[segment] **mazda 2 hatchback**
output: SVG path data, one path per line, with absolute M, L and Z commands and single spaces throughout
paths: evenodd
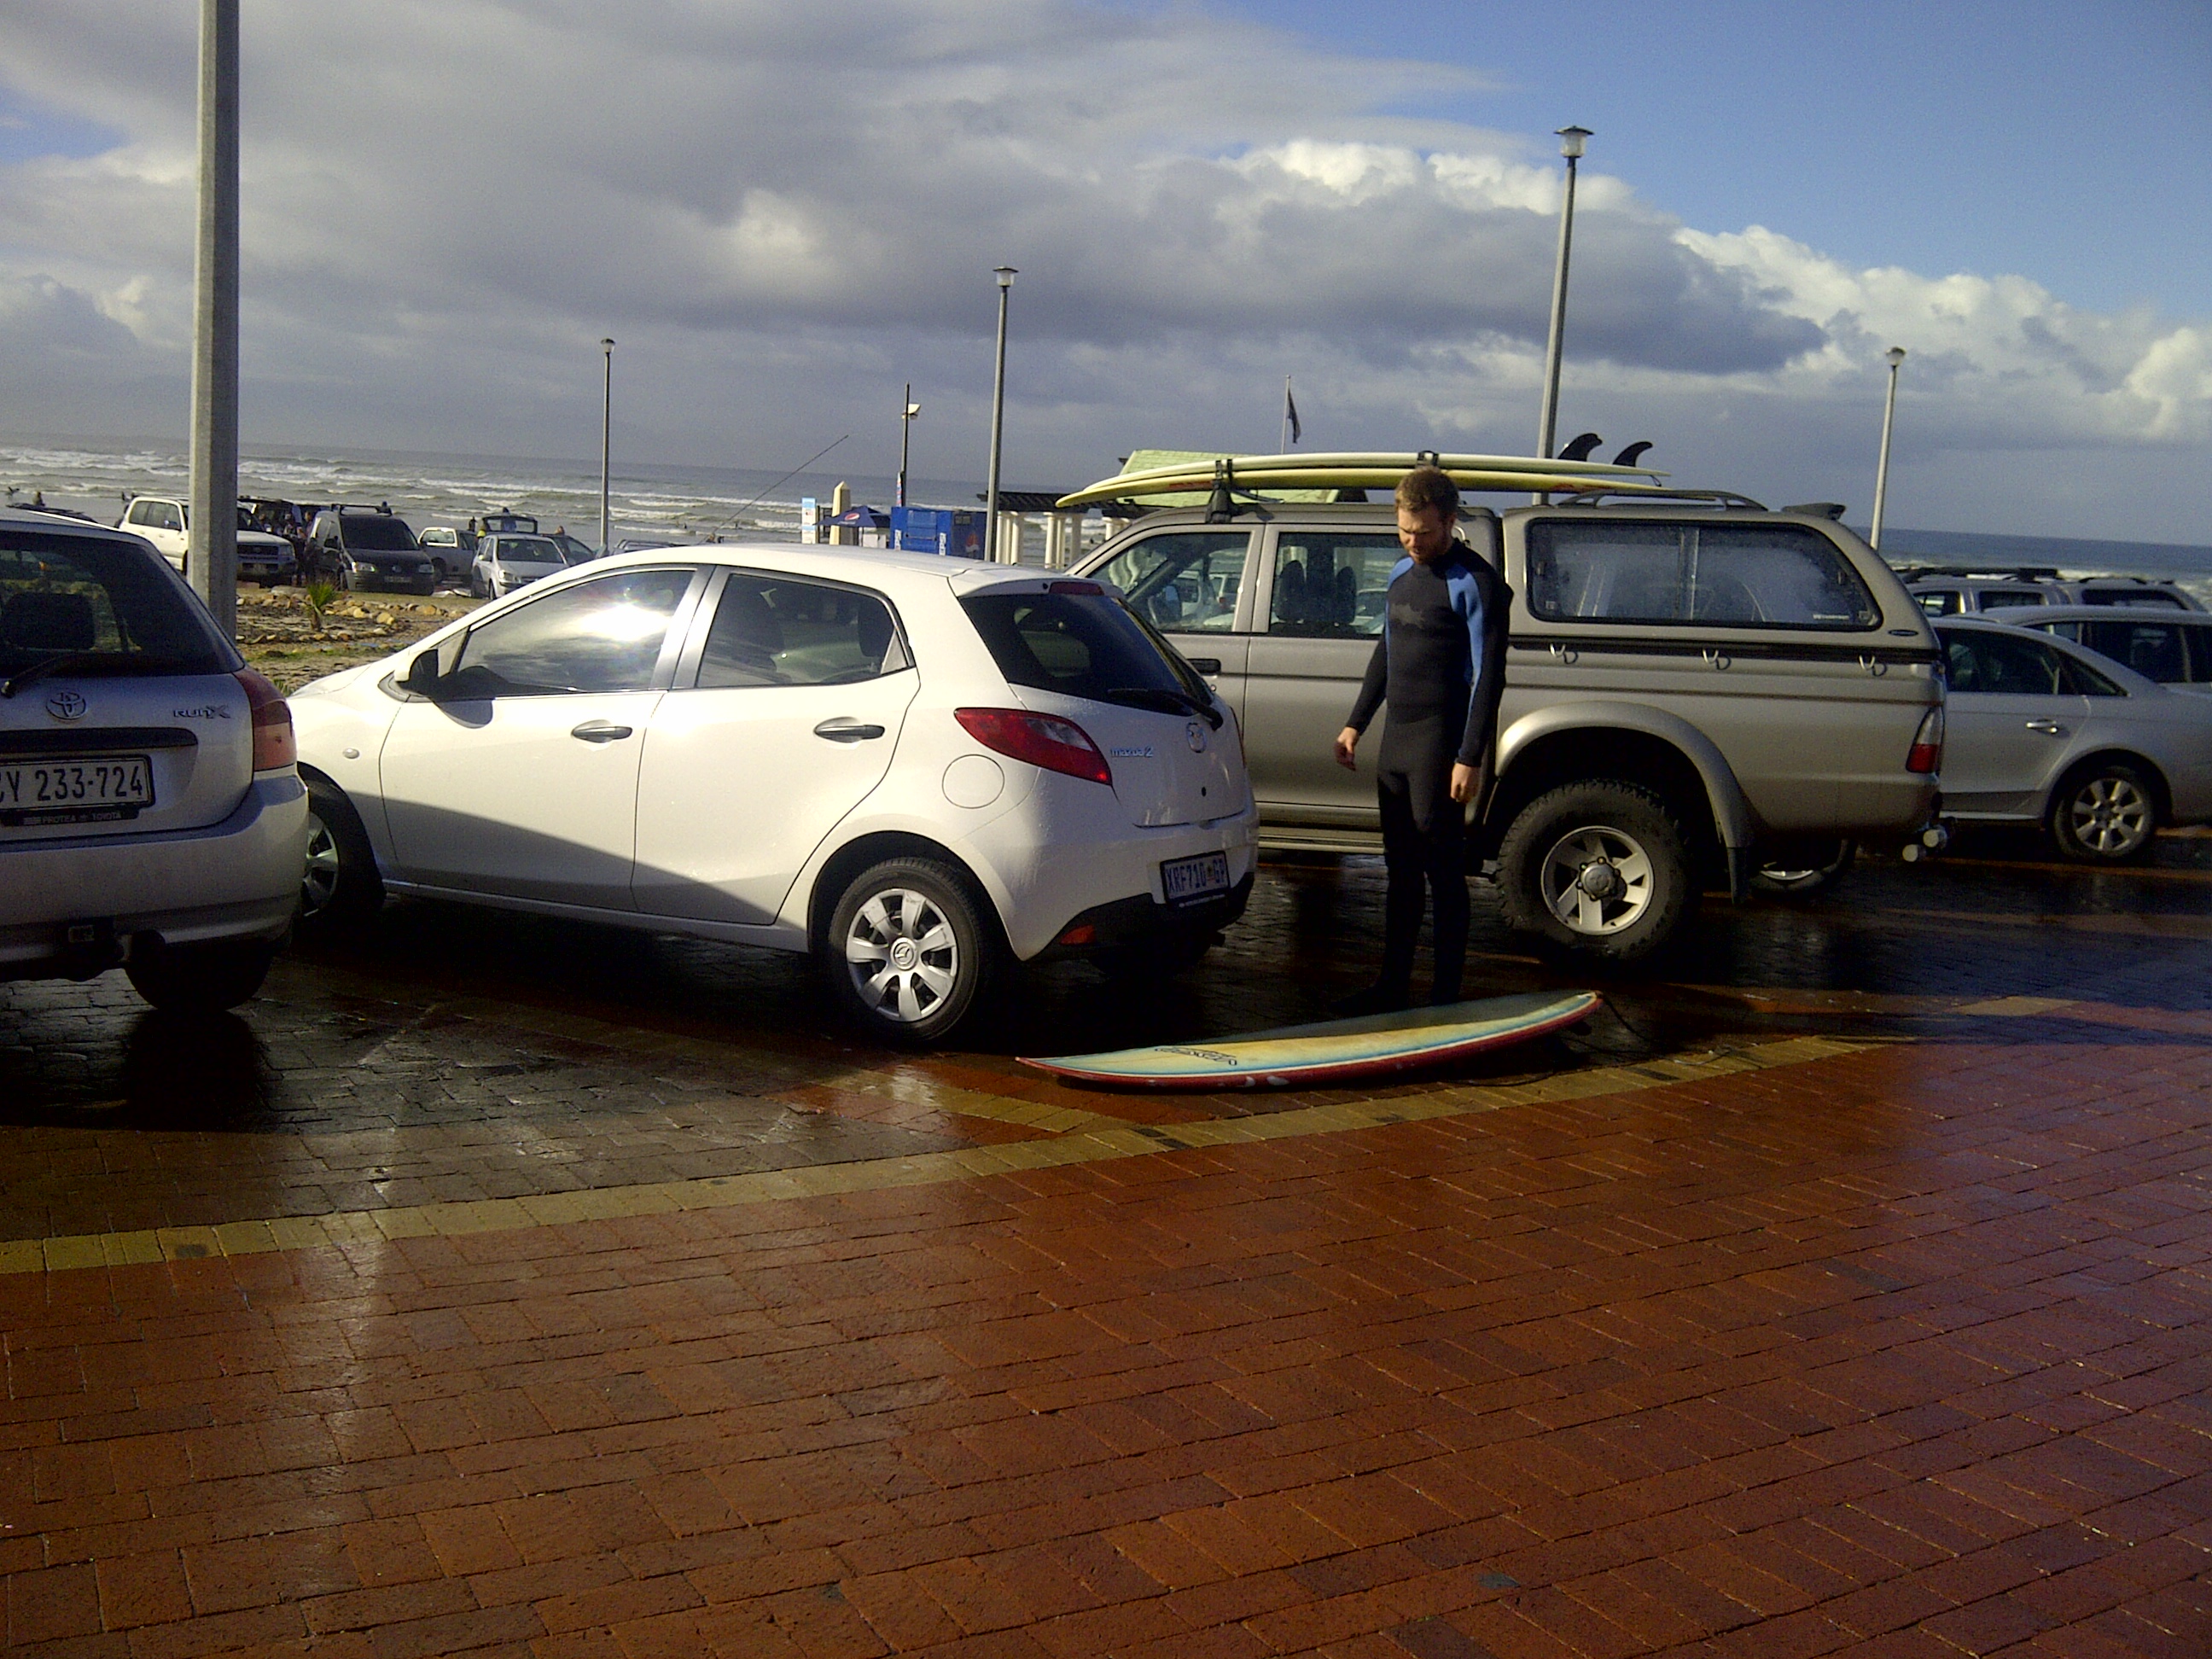
M 427 896 L 816 954 L 847 1007 L 881 1036 L 916 1042 L 943 1038 L 970 1013 L 1004 963 L 1060 951 L 1158 959 L 1193 954 L 1242 912 L 1253 881 L 1255 813 L 1236 723 L 1197 673 L 1108 588 L 1094 581 L 921 556 L 801 547 L 715 545 L 618 556 L 532 584 L 386 660 L 318 681 L 293 695 L 313 812 L 302 926 L 333 929 L 365 921 L 388 892 Z
M 245 665 L 180 577 L 140 538 L 33 514 L 0 512 L 0 979 L 89 976 L 120 964 L 137 990 L 159 1007 L 234 1006 L 257 990 L 295 905 L 306 844 L 307 798 L 295 769 L 289 709 L 270 683 Z

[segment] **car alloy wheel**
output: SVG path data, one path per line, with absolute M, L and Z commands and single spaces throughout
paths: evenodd
M 302 918 L 315 916 L 327 908 L 336 896 L 341 882 L 341 854 L 337 837 L 330 827 L 311 807 L 299 913 Z
M 891 888 L 875 892 L 855 913 L 842 944 L 847 968 L 860 1000 L 880 1018 L 905 1025 L 918 1025 L 940 1007 L 957 987 L 963 965 L 958 941 L 943 911 L 925 895 L 908 888 Z
M 1654 877 L 1651 858 L 1633 837 L 1614 826 L 1593 824 L 1573 829 L 1559 837 L 1544 857 L 1540 878 L 1545 904 L 1564 926 L 1582 935 L 1596 938 L 1624 932 L 1641 919 L 1651 902 Z
M 309 799 L 307 850 L 295 918 L 297 932 L 307 939 L 331 940 L 365 931 L 381 907 L 384 892 L 368 835 L 352 803 L 337 786 L 316 775 L 307 777 Z
M 2157 825 L 2157 805 L 2145 781 L 2131 768 L 2114 763 L 2078 780 L 2063 793 L 2052 827 L 2061 851 L 2071 858 L 2094 862 L 2124 862 L 2136 857 L 2149 846 Z

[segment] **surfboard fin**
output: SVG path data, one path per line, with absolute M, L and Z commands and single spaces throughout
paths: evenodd
M 1574 438 L 1558 452 L 1557 459 L 1572 461 L 1586 461 L 1602 441 L 1601 437 L 1595 432 L 1585 432 Z
M 1627 466 L 1636 466 L 1644 453 L 1654 447 L 1651 441 L 1639 441 L 1627 446 L 1617 454 L 1613 464 L 1616 465 Z

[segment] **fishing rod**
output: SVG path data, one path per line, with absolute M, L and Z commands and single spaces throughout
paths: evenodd
M 777 479 L 738 510 L 738 515 L 741 515 L 782 483 L 807 468 L 850 437 L 848 433 L 828 445 Z M 734 514 L 731 523 L 733 529 L 738 520 Z

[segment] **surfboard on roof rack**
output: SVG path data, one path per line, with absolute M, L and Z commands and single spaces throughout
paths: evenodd
M 1234 456 L 1192 452 L 1135 451 L 1121 473 L 1061 498 L 1058 507 L 1068 511 L 1106 501 L 1137 501 L 1156 505 L 1198 504 L 1220 486 L 1248 499 L 1326 501 L 1340 490 L 1394 488 L 1406 473 L 1424 464 L 1440 466 L 1462 490 L 1529 492 L 1571 489 L 1600 484 L 1628 493 L 1655 488 L 1665 474 L 1648 467 L 1536 458 L 1415 452 L 1346 452 L 1305 454 Z

